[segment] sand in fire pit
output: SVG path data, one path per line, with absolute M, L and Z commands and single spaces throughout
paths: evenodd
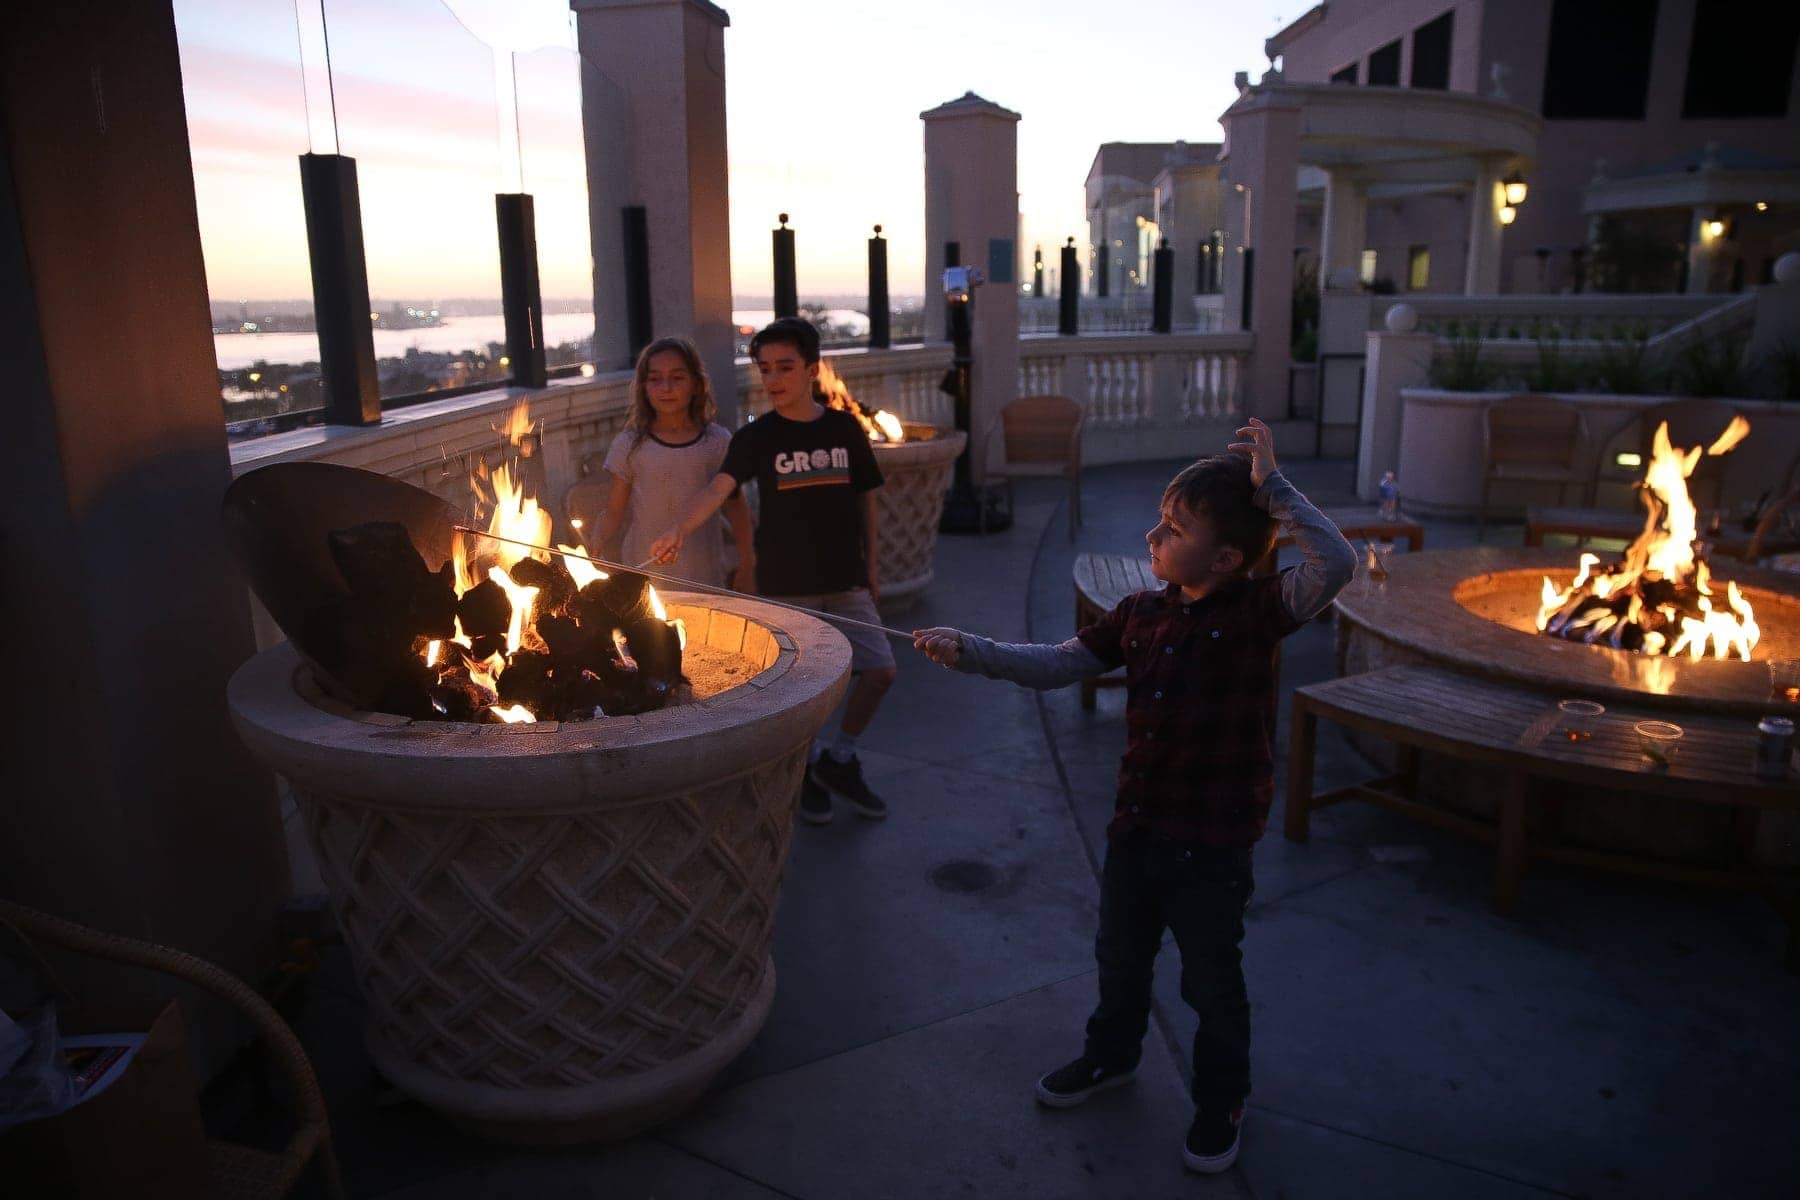
M 674 703 L 689 703 L 704 700 L 746 683 L 763 669 L 741 653 L 727 651 L 691 640 L 683 652 L 683 672 L 692 687 L 680 689 Z

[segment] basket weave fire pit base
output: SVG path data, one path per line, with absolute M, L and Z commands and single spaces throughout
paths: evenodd
M 694 643 L 749 660 L 754 677 L 709 699 L 651 713 L 581 722 L 474 726 L 353 712 L 318 695 L 289 646 L 270 649 L 241 667 L 229 690 L 233 715 L 248 746 L 291 783 L 366 1005 L 366 1041 L 376 1066 L 401 1089 L 467 1129 L 517 1143 L 554 1144 L 625 1138 L 688 1107 L 763 1025 L 776 983 L 768 949 L 808 745 L 848 686 L 849 645 L 823 621 L 749 600 L 707 600 L 673 593 L 667 601 Z
M 365 1044 L 377 1069 L 396 1087 L 447 1116 L 457 1126 L 487 1139 L 521 1145 L 553 1146 L 616 1141 L 627 1139 L 686 1110 L 701 1098 L 722 1069 L 747 1048 L 766 1020 L 775 996 L 776 976 L 772 961 L 767 964 L 762 983 L 741 1016 L 705 1046 L 685 1056 L 641 1073 L 581 1086 L 521 1090 L 456 1080 L 422 1068 L 389 1047 L 373 1022 L 364 1027 Z

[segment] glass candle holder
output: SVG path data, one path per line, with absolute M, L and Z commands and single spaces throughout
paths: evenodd
M 1569 742 L 1584 742 L 1591 739 L 1601 716 L 1606 712 L 1604 706 L 1597 702 L 1579 699 L 1564 699 L 1557 704 L 1560 714 L 1560 728 Z
M 1641 721 L 1634 726 L 1641 753 L 1657 767 L 1667 767 L 1673 759 L 1683 734 L 1682 728 L 1678 725 L 1663 721 Z

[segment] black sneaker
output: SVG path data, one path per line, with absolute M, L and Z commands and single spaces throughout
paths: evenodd
M 822 825 L 830 822 L 834 816 L 829 794 L 813 779 L 809 768 L 803 775 L 798 810 L 798 814 L 802 820 L 815 825 Z
M 1128 1083 L 1134 1078 L 1135 1068 L 1116 1070 L 1099 1065 L 1084 1055 L 1038 1079 L 1035 1089 L 1039 1103 L 1056 1108 L 1067 1108 L 1079 1105 L 1096 1092 Z
M 881 819 L 887 815 L 887 806 L 867 785 L 863 778 L 860 760 L 854 755 L 846 762 L 840 762 L 827 750 L 811 767 L 811 778 L 845 802 L 861 816 L 870 819 Z
M 1228 1109 L 1210 1111 L 1203 1109 L 1197 1111 L 1184 1145 L 1183 1156 L 1187 1168 L 1200 1173 L 1215 1174 L 1224 1172 L 1232 1166 L 1238 1156 L 1241 1127 L 1244 1110 L 1241 1103 Z

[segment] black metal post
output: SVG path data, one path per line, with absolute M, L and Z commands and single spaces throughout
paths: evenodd
M 1104 241 L 1097 247 L 1096 266 L 1096 297 L 1105 298 L 1109 296 L 1110 258 L 1110 248 Z
M 1252 327 L 1252 313 L 1254 274 L 1254 257 L 1255 251 L 1253 247 L 1245 247 L 1242 252 L 1243 272 L 1242 300 L 1240 318 L 1240 329 L 1249 331 Z
M 973 482 L 972 459 L 974 444 L 972 433 L 972 339 L 974 295 L 972 288 L 966 300 L 946 299 L 947 319 L 953 351 L 952 367 L 941 387 L 952 394 L 955 427 L 970 436 L 954 465 L 953 486 L 947 494 L 939 528 L 944 533 L 984 533 L 1004 530 L 1011 525 L 1011 512 L 999 506 L 997 497 L 990 488 L 977 488 Z
M 506 345 L 511 381 L 518 386 L 537 388 L 546 386 L 547 381 L 540 280 L 536 253 L 534 202 L 530 193 L 502 193 L 495 196 Z
M 876 223 L 873 227 L 873 235 L 868 241 L 868 289 L 869 345 L 871 349 L 882 349 L 891 346 L 890 305 L 888 274 L 887 241 L 882 235 L 882 226 Z
M 647 213 L 645 206 L 624 206 L 621 210 L 623 226 L 623 260 L 628 345 L 630 361 L 634 363 L 640 352 L 654 337 L 654 328 L 649 263 L 649 247 Z
M 373 346 L 368 283 L 360 217 L 360 204 L 355 159 L 346 156 L 305 154 L 299 157 L 314 297 L 314 310 L 328 423 L 366 426 L 380 422 L 381 412 L 378 376 Z
M 1206 295 L 1208 291 L 1209 268 L 1211 256 L 1211 241 L 1200 242 L 1197 248 L 1197 263 L 1195 295 Z
M 1033 272 L 1033 297 L 1041 299 L 1045 293 L 1045 278 L 1043 258 L 1041 247 L 1036 247 L 1034 251 Z
M 1172 300 L 1174 253 L 1165 237 L 1153 254 L 1153 332 L 1168 333 L 1172 332 Z
M 1079 332 L 1079 307 L 1080 271 L 1074 238 L 1070 237 L 1061 251 L 1060 260 L 1059 334 L 1073 336 Z
M 777 318 L 798 316 L 795 256 L 795 232 L 787 227 L 789 216 L 786 212 L 778 214 L 780 227 L 772 232 L 772 244 L 774 275 L 773 307 Z

